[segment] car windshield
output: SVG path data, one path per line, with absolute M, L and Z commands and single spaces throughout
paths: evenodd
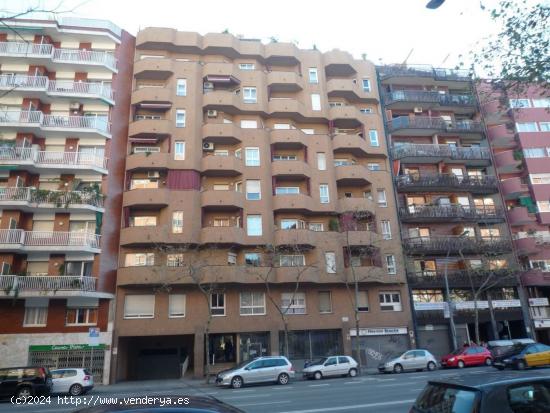
M 322 358 L 315 360 L 312 361 L 308 364 L 311 365 L 320 365 L 324 364 L 324 363 L 327 359 L 327 357 L 322 357 Z
M 462 348 L 455 350 L 449 354 L 453 355 L 459 355 L 463 353 L 464 351 L 464 349 Z
M 452 387 L 440 384 L 429 384 L 423 391 L 418 398 L 415 404 L 416 408 L 423 413 L 469 413 L 473 412 L 476 404 L 477 391 Z

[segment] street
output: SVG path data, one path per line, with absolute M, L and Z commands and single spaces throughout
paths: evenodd
M 472 375 L 489 374 L 504 378 L 520 376 L 549 376 L 550 369 L 537 369 L 518 372 L 514 371 L 498 372 L 492 368 L 479 367 L 460 370 L 438 370 L 434 372 L 418 372 L 386 375 L 372 374 L 354 378 L 338 378 L 315 381 L 296 380 L 285 386 L 275 385 L 251 386 L 236 390 L 217 387 L 193 380 L 179 381 L 175 380 L 120 383 L 108 386 L 99 386 L 88 394 L 79 398 L 81 405 L 58 405 L 57 396 L 52 396 L 51 404 L 22 406 L 16 406 L 7 401 L 0 402 L 0 413 L 9 413 L 70 412 L 84 407 L 84 403 L 101 404 L 114 397 L 136 397 L 165 395 L 198 396 L 210 395 L 240 408 L 248 413 L 260 412 L 265 413 L 369 412 L 380 412 L 382 408 L 385 413 L 407 413 L 413 402 L 428 380 L 442 379 L 456 375 Z

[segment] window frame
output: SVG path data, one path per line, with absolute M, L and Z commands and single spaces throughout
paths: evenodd
M 263 234 L 263 228 L 262 215 L 260 214 L 248 214 L 247 217 L 247 226 L 246 230 L 247 232 L 247 236 L 262 236 Z M 251 218 L 252 220 L 257 219 L 256 225 L 258 222 L 259 224 L 259 233 L 251 233 L 250 228 L 251 230 L 251 227 L 250 222 Z
M 313 84 L 317 84 L 319 83 L 318 68 L 316 67 L 309 67 L 308 70 L 308 83 Z M 311 75 L 315 74 L 314 75 L 314 76 Z
M 245 196 L 246 200 L 253 201 L 258 201 L 262 199 L 261 192 L 261 180 L 251 180 L 247 179 L 245 182 Z M 256 192 L 250 192 L 249 189 L 249 184 L 252 186 L 256 184 L 257 182 L 257 187 L 258 191 Z M 254 198 L 255 194 L 257 194 L 257 198 Z
M 369 133 L 369 137 L 370 145 L 374 147 L 379 147 L 380 145 L 378 134 L 378 131 L 375 129 L 370 129 L 368 133 Z
M 48 306 L 34 306 L 30 307 L 25 307 L 25 310 L 23 320 L 23 327 L 46 327 L 48 319 Z M 31 321 L 29 320 L 31 312 L 33 316 Z M 44 322 L 37 322 L 42 320 Z
M 211 293 L 210 296 L 210 310 L 212 317 L 217 317 L 226 316 L 226 306 L 227 302 L 226 300 L 225 293 Z M 214 314 L 214 310 L 219 310 L 222 309 L 224 313 Z M 219 297 L 221 296 L 223 300 L 223 304 L 221 307 L 219 304 Z M 216 302 L 216 306 L 213 305 L 213 297 L 216 296 L 217 298 Z
M 185 78 L 179 78 L 177 79 L 176 80 L 176 96 L 184 97 L 187 96 L 187 79 Z
M 252 167 L 257 167 L 261 166 L 261 162 L 260 149 L 259 147 L 245 147 L 245 166 Z M 255 156 L 248 156 L 253 154 L 257 155 L 257 157 Z
M 330 203 L 330 199 L 329 186 L 328 184 L 319 184 L 319 193 L 320 203 L 322 204 L 326 204 Z M 324 196 L 323 193 L 326 188 L 326 193 Z
M 184 109 L 176 109 L 175 116 L 175 127 L 178 128 L 185 128 L 186 126 L 186 110 Z M 183 114 L 183 121 L 181 121 L 181 118 L 180 118 Z
M 156 298 L 154 294 L 128 294 L 124 296 L 123 317 L 125 319 L 151 319 L 155 318 L 155 314 Z M 128 297 L 136 297 L 134 296 L 147 297 L 152 297 L 153 308 L 152 309 L 152 313 L 145 312 L 130 316 L 127 313 L 127 303 Z M 143 306 L 139 307 L 143 310 Z
M 187 310 L 186 306 L 187 302 L 186 298 L 186 294 L 180 293 L 171 293 L 169 294 L 168 307 L 168 318 L 172 319 L 176 318 L 185 318 Z M 171 305 L 173 296 L 176 296 L 183 297 L 183 314 L 178 314 L 180 313 L 173 314 L 172 311 Z
M 293 293 L 281 293 L 281 311 L 286 315 L 307 315 L 307 305 L 306 294 L 303 292 L 297 292 Z M 295 303 L 298 300 L 303 301 L 303 305 Z M 285 306 L 285 300 L 289 301 L 288 305 Z M 296 310 L 302 310 L 303 308 L 303 312 L 299 312 Z
M 257 88 L 253 86 L 242 87 L 243 94 L 242 95 L 243 99 L 243 103 L 248 104 L 256 104 L 258 100 L 257 92 Z
M 176 211 L 173 211 L 172 214 L 171 226 L 171 230 L 173 234 L 179 234 L 183 233 L 183 219 L 184 211 L 178 211 L 180 210 Z M 176 214 L 178 215 L 176 218 Z
M 185 160 L 185 152 L 186 148 L 185 141 L 184 141 L 179 140 L 174 142 L 174 160 Z
M 318 297 L 319 313 L 322 314 L 332 314 L 333 312 L 332 297 L 332 293 L 329 289 L 324 291 L 318 291 Z M 321 307 L 321 294 L 327 294 L 328 296 L 328 300 L 329 308 L 327 312 L 327 310 L 323 311 Z
M 244 291 L 239 293 L 239 316 L 251 316 L 266 315 L 266 304 L 265 293 L 256 291 Z M 243 306 L 243 294 L 250 294 L 250 300 L 252 304 L 251 305 Z M 261 302 L 262 300 L 261 307 L 258 303 L 254 304 L 254 295 L 256 294 L 261 295 Z M 243 313 L 243 309 L 251 309 L 252 313 Z M 261 312 L 257 313 L 254 312 L 254 309 L 261 309 Z

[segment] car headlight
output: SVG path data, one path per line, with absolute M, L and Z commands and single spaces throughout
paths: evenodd
M 455 361 L 455 357 L 453 357 L 448 360 L 448 361 L 453 362 Z
M 511 359 L 507 358 L 508 359 L 504 359 L 503 362 L 508 363 L 512 361 Z
M 392 362 L 387 362 L 386 364 L 385 362 L 385 367 L 391 367 L 392 366 Z

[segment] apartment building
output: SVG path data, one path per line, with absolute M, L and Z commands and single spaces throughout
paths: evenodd
M 132 72 L 134 38 L 108 21 L 71 18 L 35 20 L 5 20 L 0 28 L 0 297 L 0 367 L 19 365 L 46 365 L 52 367 L 86 367 L 92 370 L 97 382 L 108 382 L 114 316 L 112 311 L 118 261 L 118 247 Z
M 521 276 L 522 285 L 527 291 L 530 311 L 537 340 L 550 344 L 550 309 L 548 300 L 550 296 L 550 146 L 550 97 L 537 87 L 524 85 L 505 88 L 497 82 L 480 84 L 479 94 L 487 127 L 489 143 L 493 152 L 501 190 L 517 256 L 524 271 Z
M 406 263 L 407 280 L 412 300 L 418 345 L 440 355 L 465 341 L 476 340 L 475 313 L 479 315 L 480 341 L 525 335 L 515 261 L 497 180 L 471 80 L 465 72 L 422 66 L 390 65 L 377 68 L 386 118 L 386 128 L 395 182 L 395 189 Z
M 219 370 L 255 356 L 285 353 L 282 312 L 288 322 L 290 359 L 298 362 L 331 353 L 351 353 L 356 337 L 360 342 L 362 359 L 370 366 L 376 365 L 383 353 L 408 349 L 412 335 L 408 295 L 403 264 L 374 66 L 370 62 L 354 60 L 348 53 L 337 50 L 326 52 L 299 49 L 293 44 L 244 39 L 228 34 L 212 33 L 204 35 L 164 28 L 146 28 L 137 35 L 121 235 L 120 264 L 117 281 L 117 329 L 113 354 L 118 380 L 179 377 L 186 373 L 203 376 L 208 351 L 213 370 Z M 361 330 L 355 331 L 355 307 L 358 311 Z

